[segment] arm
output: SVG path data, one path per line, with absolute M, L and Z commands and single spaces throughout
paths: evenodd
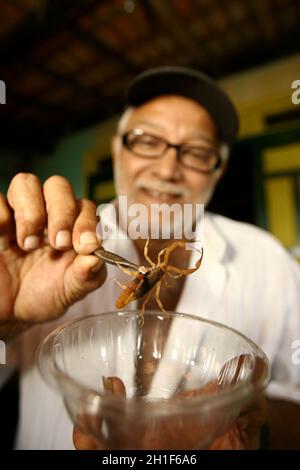
M 170 415 L 167 422 L 158 418 L 155 427 L 151 419 L 147 430 L 144 426 L 139 427 L 139 422 L 135 429 L 128 429 L 120 442 L 120 435 L 114 444 L 126 448 L 134 443 L 143 449 L 194 449 L 202 440 L 207 431 L 203 428 L 203 424 L 191 416 L 183 420 Z M 265 400 L 260 401 L 237 419 L 224 434 L 216 438 L 210 445 L 208 450 L 255 450 L 260 448 L 260 433 L 261 427 L 265 420 Z M 98 415 L 95 422 L 95 416 L 84 415 L 80 413 L 77 417 L 73 432 L 73 441 L 76 449 L 83 450 L 107 449 L 107 442 L 101 431 L 102 418 Z M 200 389 L 188 390 L 177 393 L 174 398 L 187 399 L 216 392 L 219 384 L 213 380 Z M 104 386 L 106 392 L 126 398 L 126 391 L 124 383 L 117 377 L 112 377 L 105 379 Z M 116 423 L 112 421 L 107 423 L 107 428 L 105 436 L 113 440 Z M 96 435 L 90 435 L 91 428 Z

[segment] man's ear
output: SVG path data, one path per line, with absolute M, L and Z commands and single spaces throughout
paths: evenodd
M 224 162 L 220 168 L 219 168 L 215 174 L 215 184 L 218 184 L 225 174 L 227 172 L 228 164 L 227 162 Z
M 220 149 L 220 154 L 222 163 L 221 166 L 220 171 L 218 176 L 219 176 L 218 180 L 219 180 L 224 176 L 227 171 L 229 158 L 230 152 L 230 148 L 228 144 L 224 143 L 222 143 Z

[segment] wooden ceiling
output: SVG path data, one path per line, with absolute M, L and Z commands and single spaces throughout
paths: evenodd
M 295 51 L 300 47 L 300 0 L 95 0 L 0 0 L 0 79 L 6 82 L 7 104 L 0 106 L 1 120 L 1 143 L 11 146 L 32 147 L 45 149 L 62 135 L 106 119 L 122 109 L 122 95 L 128 81 L 139 72 L 150 67 L 165 64 L 187 65 L 205 71 L 216 78 L 265 62 Z

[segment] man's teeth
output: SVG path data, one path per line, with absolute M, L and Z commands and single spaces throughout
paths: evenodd
M 146 189 L 150 196 L 154 198 L 163 200 L 167 200 L 173 197 L 178 197 L 179 195 L 180 194 L 160 192 L 156 190 L 154 190 Z

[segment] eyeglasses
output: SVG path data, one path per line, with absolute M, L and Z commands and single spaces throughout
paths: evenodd
M 121 135 L 122 143 L 130 152 L 139 157 L 153 159 L 162 157 L 169 148 L 174 148 L 177 153 L 177 157 L 183 166 L 202 173 L 211 173 L 216 170 L 221 166 L 223 159 L 220 154 L 220 150 L 205 143 L 194 145 L 190 145 L 186 143 L 182 144 L 172 144 L 163 138 L 152 135 L 145 132 L 141 129 L 136 129 Z

